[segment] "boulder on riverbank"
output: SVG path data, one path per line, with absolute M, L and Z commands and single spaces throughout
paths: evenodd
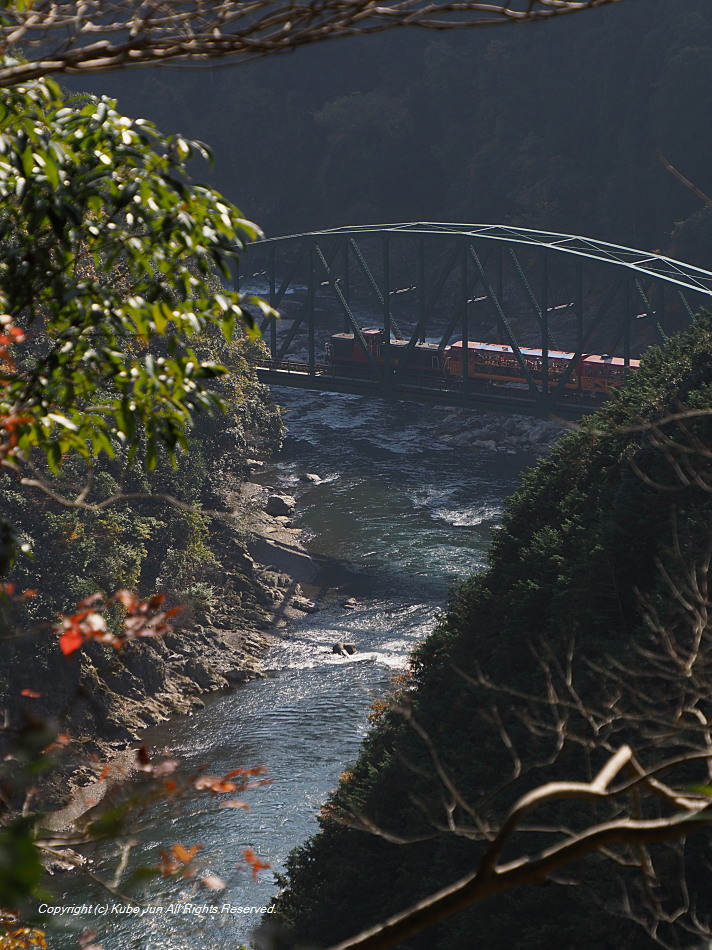
M 296 507 L 296 500 L 293 496 L 282 494 L 270 494 L 267 499 L 264 506 L 265 513 L 271 516 L 287 516 L 292 515 Z

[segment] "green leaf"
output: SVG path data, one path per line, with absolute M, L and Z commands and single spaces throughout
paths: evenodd
M 59 445 L 56 441 L 48 444 L 45 450 L 48 464 L 53 474 L 58 475 L 62 460 L 62 453 Z
M 78 429 L 77 425 L 65 416 L 59 414 L 55 412 L 49 412 L 46 417 L 61 426 L 76 432 Z
M 43 452 L 53 473 L 60 472 L 63 454 L 86 457 L 115 451 L 114 423 L 134 459 L 137 445 L 146 440 L 145 467 L 155 468 L 162 444 L 169 452 L 186 445 L 192 415 L 218 406 L 210 381 L 224 372 L 218 362 L 185 355 L 186 338 L 200 339 L 211 324 L 232 341 L 238 322 L 254 335 L 256 323 L 238 307 L 234 296 L 214 286 L 216 266 L 226 272 L 237 246 L 261 233 L 229 202 L 209 188 L 190 184 L 185 163 L 193 153 L 210 156 L 204 147 L 180 137 L 163 138 L 149 122 L 133 123 L 119 113 L 113 99 L 64 98 L 55 82 L 42 79 L 6 90 L 0 105 L 0 147 L 7 170 L 0 182 L 6 196 L 1 224 L 4 255 L 0 268 L 0 307 L 5 313 L 25 313 L 38 332 L 33 344 L 21 350 L 22 373 L 5 377 L 0 399 L 7 413 L 18 411 L 29 417 L 19 436 L 18 449 Z
M 145 457 L 146 463 L 146 467 L 149 472 L 155 470 L 157 462 L 156 441 L 154 436 L 150 436 L 147 440 Z

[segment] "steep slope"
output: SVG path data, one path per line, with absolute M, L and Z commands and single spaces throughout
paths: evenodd
M 435 758 L 466 800 L 495 822 L 519 794 L 551 778 L 587 779 L 605 757 L 568 742 L 554 764 L 542 765 L 555 747 L 555 736 L 530 730 L 521 714 L 526 703 L 511 691 L 546 696 L 546 683 L 539 657 L 546 642 L 555 663 L 575 644 L 574 678 L 583 696 L 594 703 L 604 690 L 592 660 L 606 667 L 611 656 L 646 675 L 645 663 L 635 646 L 650 643 L 645 614 L 653 610 L 663 626 L 680 624 L 679 606 L 669 580 L 683 576 L 686 566 L 707 550 L 712 499 L 707 452 L 712 428 L 705 414 L 665 423 L 659 421 L 683 408 L 707 410 L 712 403 L 712 321 L 705 317 L 683 336 L 651 352 L 620 398 L 566 438 L 528 474 L 507 507 L 502 528 L 494 538 L 487 572 L 471 578 L 457 591 L 442 623 L 414 655 L 411 670 L 390 705 L 378 712 L 359 759 L 322 810 L 321 832 L 291 857 L 287 887 L 277 905 L 299 941 L 322 946 L 349 936 L 472 871 L 483 844 L 447 831 L 449 794 L 437 774 Z M 600 910 L 621 911 L 620 886 L 624 878 L 635 891 L 637 875 L 594 857 L 574 869 L 578 887 L 525 888 L 459 914 L 406 943 L 414 948 L 576 948 L 654 947 L 645 931 L 624 917 L 617 921 Z M 590 809 L 577 808 L 545 818 L 575 826 L 594 817 Z M 428 740 L 424 741 L 397 710 L 405 701 Z M 472 816 L 459 804 L 450 815 L 458 826 L 473 828 Z M 619 736 L 641 743 L 644 724 L 631 723 Z M 504 692 L 473 684 L 479 669 Z M 515 780 L 509 742 L 523 762 L 523 774 Z M 357 828 L 363 816 L 383 834 L 377 835 Z M 694 888 L 704 887 L 704 872 L 697 871 Z

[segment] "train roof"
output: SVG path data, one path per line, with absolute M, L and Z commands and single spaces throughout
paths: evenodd
M 623 367 L 628 365 L 638 369 L 641 360 L 630 359 L 627 365 L 625 358 L 605 354 L 582 354 L 581 360 L 589 364 L 619 366 Z M 512 347 L 508 345 L 468 341 L 468 349 L 511 355 L 515 354 Z M 572 352 L 549 349 L 548 354 L 549 358 L 565 360 L 571 360 L 577 355 Z M 536 348 L 520 347 L 520 352 L 525 356 L 540 358 L 543 350 Z M 462 348 L 462 340 L 452 344 L 451 348 Z
M 512 356 L 514 352 L 511 346 L 501 344 L 485 343 L 473 341 L 468 341 L 468 349 L 475 349 L 495 353 L 499 353 Z M 576 354 L 572 352 L 568 352 L 555 350 L 549 350 L 547 355 L 551 358 L 564 359 L 573 359 Z M 526 347 L 519 347 L 520 351 L 524 356 L 541 357 L 542 353 L 541 349 L 530 348 Z M 452 344 L 450 348 L 462 348 L 464 342 L 458 341 Z
M 331 339 L 347 340 L 353 341 L 355 337 L 354 332 L 342 332 L 329 335 Z M 364 336 L 385 335 L 383 329 L 369 328 L 361 328 L 361 332 Z M 436 350 L 442 350 L 445 348 L 436 343 L 418 342 L 416 344 L 419 348 L 426 348 Z M 410 340 L 403 338 L 390 338 L 390 346 L 409 346 Z
M 587 363 L 601 365 L 625 366 L 626 362 L 624 358 L 611 356 L 607 354 L 600 355 L 590 354 L 585 357 Z M 636 359 L 630 359 L 628 365 L 637 369 L 640 365 L 640 360 Z
M 621 367 L 629 366 L 635 368 L 640 367 L 640 359 L 630 359 L 627 364 L 625 358 L 604 354 L 582 354 L 580 359 L 590 365 L 605 365 Z M 468 341 L 468 350 L 474 350 L 501 354 L 510 356 L 514 354 L 513 348 L 507 344 L 486 343 L 475 341 Z M 418 348 L 426 348 L 434 350 L 463 349 L 463 340 L 452 343 L 449 347 L 442 347 L 438 344 L 430 343 L 417 343 Z M 550 349 L 548 353 L 548 359 L 571 360 L 577 355 L 573 352 Z M 542 358 L 542 350 L 538 348 L 520 347 L 520 351 L 523 356 L 534 358 Z M 371 336 L 384 333 L 382 329 L 365 327 L 360 329 L 363 335 Z M 343 332 L 330 335 L 336 339 L 354 339 L 354 332 Z M 390 344 L 394 346 L 406 346 L 410 341 L 403 339 L 391 339 Z

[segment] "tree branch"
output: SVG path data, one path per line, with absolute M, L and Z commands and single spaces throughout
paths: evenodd
M 534 855 L 521 857 L 506 864 L 498 865 L 497 859 L 514 831 L 519 829 L 521 819 L 535 807 L 564 800 L 608 800 L 620 794 L 624 789 L 611 790 L 609 786 L 622 769 L 634 758 L 630 747 L 622 745 L 590 783 L 568 782 L 548 783 L 520 798 L 513 808 L 476 871 L 376 926 L 334 946 L 329 950 L 385 950 L 462 909 L 496 894 L 524 884 L 542 884 L 557 870 L 583 857 L 614 845 L 623 845 L 639 848 L 650 844 L 678 840 L 710 824 L 710 801 L 705 795 L 689 802 L 689 808 L 675 815 L 657 819 L 635 820 L 625 817 L 593 826 Z
M 39 0 L 20 9 L 12 4 L 1 12 L 0 41 L 5 48 L 20 44 L 26 53 L 38 49 L 39 59 L 10 63 L 0 70 L 0 88 L 51 74 L 93 72 L 152 64 L 178 64 L 211 65 L 217 58 L 235 63 L 260 58 L 333 38 L 378 33 L 405 26 L 437 31 L 546 20 L 615 3 L 622 0 L 537 0 L 493 2 L 418 0 L 282 0 L 275 4 L 274 0 L 188 0 L 176 5 L 154 0 L 86 0 L 81 5 L 65 0 Z

